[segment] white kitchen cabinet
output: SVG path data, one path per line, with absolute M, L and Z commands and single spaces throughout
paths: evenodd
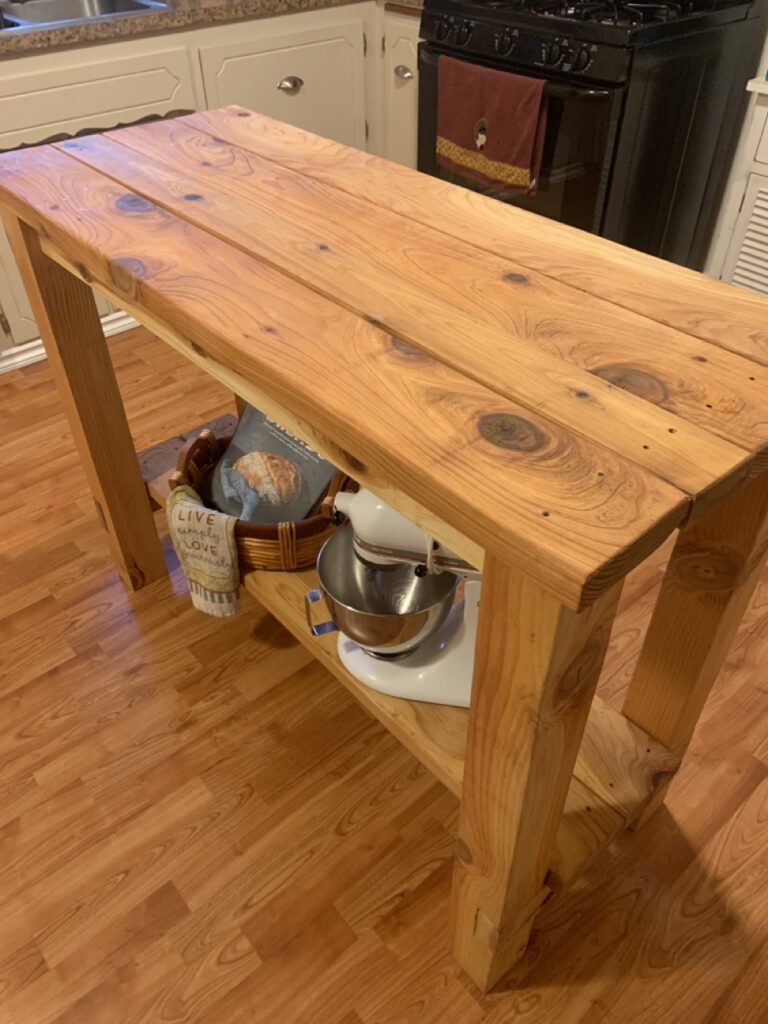
M 215 43 L 200 43 L 200 59 L 207 107 L 213 108 L 229 104 L 239 104 L 264 114 L 349 145 L 364 148 L 366 143 L 364 20 L 353 7 L 342 10 L 326 10 L 227 27 L 229 38 Z
M 67 137 L 88 130 L 104 130 L 151 117 L 201 108 L 202 89 L 194 55 L 185 45 L 169 45 L 168 38 L 135 40 L 31 56 L 0 63 L 0 151 Z M 0 228 L 0 306 L 4 315 L 0 319 L 0 350 L 23 345 L 38 337 L 39 333 L 4 232 Z M 107 301 L 97 296 L 100 313 L 107 314 L 112 308 Z
M 384 154 L 386 158 L 409 167 L 416 168 L 417 160 L 418 111 L 418 69 L 417 54 L 419 35 L 419 16 L 386 12 L 384 18 Z
M 139 40 L 30 56 L 0 63 L 0 150 L 12 149 L 24 144 L 43 142 L 61 135 L 73 135 L 82 130 L 107 129 L 155 115 L 199 108 L 193 56 L 185 45 L 169 45 L 169 39 Z
M 743 203 L 733 233 L 731 245 L 726 260 L 723 277 L 729 281 L 768 295 L 768 174 L 751 174 L 748 180 Z

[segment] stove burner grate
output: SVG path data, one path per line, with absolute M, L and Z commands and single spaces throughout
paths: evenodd
M 620 26 L 629 26 L 669 22 L 687 15 L 713 9 L 717 4 L 717 0 L 706 0 L 702 3 L 694 0 L 610 0 L 478 0 L 484 6 L 514 12 L 522 12 L 581 21 Z

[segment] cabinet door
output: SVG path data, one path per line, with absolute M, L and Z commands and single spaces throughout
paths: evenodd
M 361 21 L 348 21 L 315 29 L 279 35 L 263 35 L 252 40 L 201 47 L 200 55 L 207 103 L 210 108 L 231 104 L 238 104 L 345 144 L 362 148 L 365 144 L 363 25 Z
M 749 177 L 740 214 L 736 223 L 723 277 L 729 281 L 768 295 L 768 176 L 754 174 Z
M 384 69 L 385 82 L 384 87 L 384 154 L 386 158 L 416 169 L 417 157 L 418 109 L 418 72 L 417 51 L 419 35 L 419 17 L 386 12 L 385 16 Z
M 197 109 L 190 56 L 186 47 L 154 48 L 120 43 L 89 49 L 25 58 L 0 64 L 0 150 L 13 149 L 24 144 L 33 144 L 85 130 L 106 130 L 150 116 Z

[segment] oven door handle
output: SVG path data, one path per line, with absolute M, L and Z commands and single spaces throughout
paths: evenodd
M 573 86 L 559 86 L 549 81 L 545 86 L 544 93 L 545 97 L 560 98 L 579 98 L 587 100 L 602 100 L 610 98 L 612 90 Z

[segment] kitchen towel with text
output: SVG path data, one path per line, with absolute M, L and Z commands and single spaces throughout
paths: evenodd
M 229 617 L 237 612 L 240 580 L 235 532 L 236 518 L 205 507 L 196 491 L 183 484 L 171 491 L 166 502 L 166 511 L 171 538 L 183 571 L 189 583 L 192 602 L 195 608 L 216 617 Z

